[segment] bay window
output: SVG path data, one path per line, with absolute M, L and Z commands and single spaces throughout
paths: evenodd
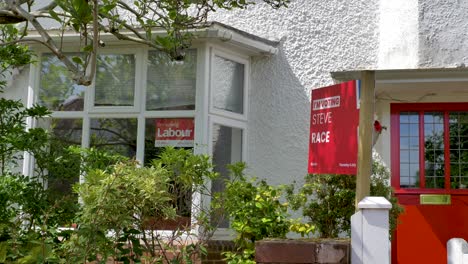
M 51 117 L 38 121 L 35 125 L 48 129 L 61 146 L 71 146 L 92 147 L 136 159 L 143 164 L 147 164 L 158 155 L 165 146 L 193 148 L 195 153 L 212 155 L 216 171 L 222 175 L 221 179 L 211 183 L 212 192 L 224 191 L 224 179 L 229 176 L 226 165 L 240 161 L 246 161 L 247 103 L 249 72 L 249 57 L 235 52 L 226 51 L 210 45 L 203 45 L 186 51 L 185 61 L 171 61 L 167 55 L 161 52 L 142 48 L 106 48 L 98 55 L 95 79 L 90 88 L 74 84 L 69 72 L 54 55 L 47 53 L 40 54 L 38 64 L 31 66 L 30 105 L 35 103 L 45 106 L 52 111 Z M 72 183 L 79 180 L 79 169 L 75 169 L 73 175 L 61 183 L 49 183 L 49 187 L 55 186 L 62 193 L 70 193 Z M 185 202 L 180 205 L 183 217 L 190 217 L 192 201 L 203 201 L 195 194 L 184 194 L 180 200 Z M 29 164 L 25 164 L 25 172 L 30 175 L 34 173 L 34 157 Z M 228 223 L 225 219 L 221 227 L 227 227 Z M 67 53 L 70 58 L 77 55 L 73 53 Z

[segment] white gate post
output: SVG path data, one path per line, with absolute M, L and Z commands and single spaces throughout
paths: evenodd
M 376 263 L 383 264 L 390 264 L 390 251 L 389 228 L 389 211 L 392 206 L 390 202 L 383 197 L 366 197 L 358 203 L 358 207 L 360 210 L 351 217 L 351 249 L 352 247 L 351 260 L 351 264 L 372 264 Z

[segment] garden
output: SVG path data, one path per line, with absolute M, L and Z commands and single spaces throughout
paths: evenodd
M 167 148 L 146 166 L 140 166 L 137 161 L 95 149 L 86 149 L 64 145 L 42 128 L 26 129 L 25 119 L 30 118 L 42 118 L 49 113 L 41 106 L 26 108 L 19 102 L 1 98 L 0 103 L 0 129 L 2 139 L 0 143 L 1 174 L 0 185 L 0 263 L 104 263 L 108 262 L 129 263 L 194 263 L 207 253 L 206 243 L 212 236 L 219 221 L 226 218 L 235 232 L 235 252 L 224 252 L 227 263 L 255 263 L 255 242 L 268 238 L 283 239 L 293 231 L 304 238 L 333 238 L 350 236 L 350 218 L 354 211 L 355 178 L 348 175 L 307 175 L 304 184 L 297 190 L 291 185 L 273 186 L 244 174 L 246 164 L 241 163 L 230 165 L 231 176 L 225 181 L 225 192 L 211 193 L 205 184 L 218 177 L 208 156 L 193 154 L 191 150 Z M 384 196 L 396 204 L 388 183 L 389 173 L 379 162 L 374 162 L 371 191 L 372 195 Z M 191 220 L 185 225 L 179 225 L 171 231 L 160 231 L 162 223 L 183 217 L 181 208 L 187 206 L 186 193 L 210 198 L 211 206 L 188 202 L 192 210 Z M 26 176 L 19 173 L 24 151 L 35 158 L 35 175 Z M 396 224 L 396 219 L 401 209 L 395 205 L 391 212 L 392 229 Z M 83 176 L 82 184 L 73 184 L 71 192 L 63 192 L 63 187 Z M 295 210 L 300 210 L 304 218 L 292 219 L 290 213 Z
M 350 229 L 350 217 L 354 213 L 355 177 L 347 175 L 307 175 L 299 189 L 293 185 L 274 186 L 263 180 L 245 175 L 246 163 L 233 164 L 229 166 L 231 175 L 225 179 L 223 192 L 212 193 L 207 184 L 219 177 L 209 156 L 196 155 L 189 149 L 167 147 L 152 160 L 143 166 L 136 161 L 117 154 L 94 148 L 85 149 L 75 146 L 40 127 L 27 129 L 27 122 L 37 122 L 51 114 L 44 106 L 26 107 L 19 101 L 0 98 L 0 263 L 198 263 L 207 253 L 207 242 L 213 237 L 219 222 L 228 221 L 231 229 L 235 232 L 233 251 L 223 252 L 227 263 L 255 263 L 256 242 L 267 239 L 284 239 L 288 236 L 302 237 L 303 241 L 328 238 L 349 237 Z M 397 216 L 401 211 L 388 184 L 389 172 L 380 162 L 374 161 L 371 182 L 371 195 L 387 197 L 394 205 L 391 211 L 391 229 L 395 229 Z M 11 68 L 29 64 L 35 58 L 25 46 L 10 45 L 0 48 L 1 73 L 6 75 Z M 35 160 L 33 175 L 22 175 L 24 157 Z M 301 212 L 303 216 L 297 219 L 291 217 L 296 212 Z M 7 82 L 1 82 L 2 90 Z M 172 227 L 166 229 L 168 222 Z

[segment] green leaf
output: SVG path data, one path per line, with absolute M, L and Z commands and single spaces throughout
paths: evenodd
M 53 10 L 49 10 L 49 13 L 51 17 L 57 21 L 61 22 L 63 20 L 61 19 L 60 19 L 57 13 Z
M 73 56 L 75 57 L 72 57 L 72 61 L 78 64 L 83 65 L 83 62 L 81 58 L 77 56 Z

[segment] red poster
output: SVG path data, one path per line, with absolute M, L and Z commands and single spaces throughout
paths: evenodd
M 359 103 L 358 99 L 359 85 L 359 81 L 351 81 L 317 89 L 312 89 L 312 96 L 309 147 L 309 159 L 308 172 L 320 174 L 356 174 L 357 168 L 357 147 L 359 115 Z
M 155 124 L 156 129 L 155 138 L 155 146 L 158 147 L 170 146 L 179 147 L 193 147 L 194 141 L 194 118 L 162 118 L 160 119 L 156 119 Z

